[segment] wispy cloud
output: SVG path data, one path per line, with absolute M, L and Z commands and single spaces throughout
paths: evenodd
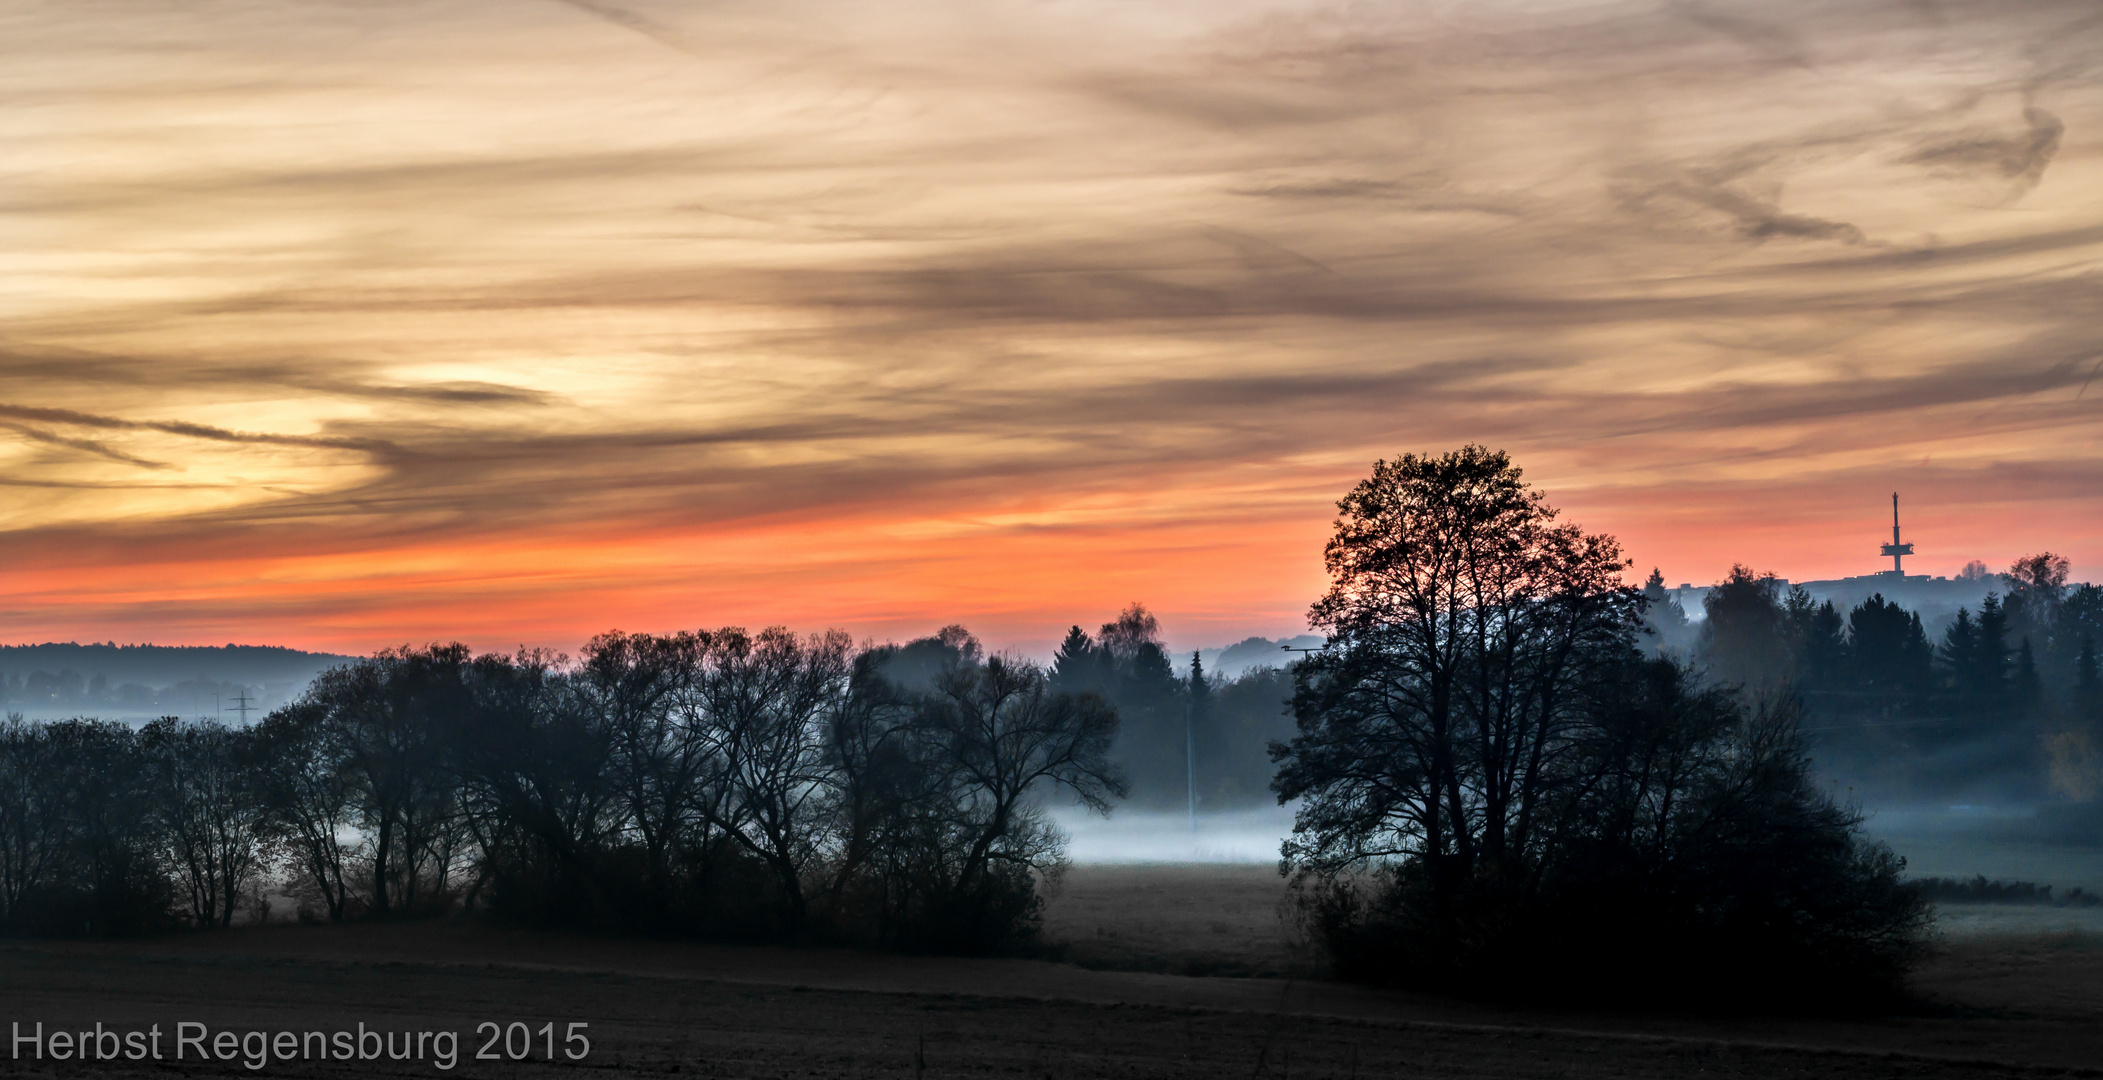
M 136 457 L 111 448 L 94 440 L 66 437 L 25 424 L 12 424 L 0 423 L 0 426 L 36 443 L 64 447 L 124 464 L 153 469 L 165 468 L 165 464 Z
M 0 635 L 249 635 L 356 648 L 441 631 L 554 644 L 595 623 L 688 617 L 843 621 L 870 633 L 955 617 L 1020 643 L 1138 596 L 1222 635 L 1287 632 L 1313 587 L 1331 500 L 1373 457 L 1476 440 L 1508 446 L 1588 525 L 1620 531 L 1678 581 L 1766 552 L 1795 577 L 1858 569 L 1852 501 L 1918 484 L 1925 566 L 2049 545 L 2103 568 L 2103 523 L 2082 478 L 2098 469 L 2096 376 L 2103 27 L 2086 1 L 1477 5 L 1441 13 L 1322 3 L 751 5 L 467 2 L 386 7 L 38 9 L 2 40 L 13 167 L 0 215 L 12 245 L 0 269 L 0 460 L 14 503 L 0 518 L 0 578 L 19 588 Z M 1993 534 L 2011 505 L 2057 533 Z
M 2017 193 L 2036 187 L 2059 149 L 2066 127 L 2054 114 L 2031 106 L 2022 110 L 2027 129 L 2014 135 L 1990 129 L 1929 137 L 1903 159 L 1909 163 L 1961 171 L 1984 170 L 2018 182 Z
M 115 430 L 152 431 L 194 439 L 231 443 L 251 443 L 279 446 L 378 451 L 396 451 L 394 444 L 379 440 L 307 436 L 235 431 L 203 424 L 163 420 L 130 420 L 59 408 L 29 407 L 0 403 L 0 417 L 39 421 L 64 425 Z M 117 459 L 140 464 L 136 459 L 115 455 Z

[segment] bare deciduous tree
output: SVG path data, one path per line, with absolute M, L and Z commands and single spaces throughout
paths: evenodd
M 1324 555 L 1334 584 L 1313 609 L 1310 622 L 1330 633 L 1330 646 L 1307 661 L 1297 703 L 1303 734 L 1273 752 L 1283 762 L 1276 785 L 1281 800 L 1306 799 L 1287 857 L 1330 870 L 1406 853 L 1423 858 L 1432 875 L 1457 882 L 1486 867 L 1495 873 L 1540 840 L 1543 802 L 1562 777 L 1571 726 L 1582 714 L 1586 657 L 1625 646 L 1639 624 L 1640 594 L 1618 582 L 1625 563 L 1614 540 L 1554 522 L 1555 513 L 1502 453 L 1471 446 L 1445 455 L 1376 463 L 1373 473 L 1341 501 L 1336 534 Z
M 191 920 L 199 927 L 230 927 L 238 906 L 263 868 L 272 831 L 258 738 L 249 730 L 236 730 L 214 722 L 187 723 L 165 718 L 147 725 L 139 734 L 147 758 L 154 770 L 155 806 L 169 859 L 188 898 Z
M 311 698 L 273 712 L 258 728 L 268 766 L 265 778 L 267 796 L 294 880 L 320 898 L 329 921 L 341 922 L 348 915 L 354 894 L 350 871 L 363 844 L 353 831 L 354 781 L 346 748 L 327 725 L 326 705 Z

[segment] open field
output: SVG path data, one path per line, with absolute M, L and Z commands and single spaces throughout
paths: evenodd
M 1084 967 L 1190 975 L 1299 976 L 1319 975 L 1319 957 L 1295 946 L 1280 913 L 1286 886 L 1273 865 L 1224 864 L 1078 866 L 1072 869 L 1046 906 L 1044 938 L 1061 958 Z
M 456 1031 L 461 1060 L 451 1074 L 518 1076 L 584 1067 L 711 1077 L 927 1076 L 1118 1077 L 1302 1076 L 1583 1077 L 1781 1076 L 1888 1077 L 2103 1076 L 2103 939 L 2088 935 L 1985 936 L 1955 941 L 1920 974 L 1921 1013 L 1868 1021 L 1677 1017 L 1510 1010 L 1299 978 L 1191 976 L 1146 971 L 1295 963 L 1265 894 L 1258 867 L 1079 868 L 1053 905 L 1047 939 L 1103 970 L 1037 960 L 904 957 L 845 950 L 790 950 L 541 934 L 459 922 L 337 927 L 274 926 L 119 943 L 0 943 L 0 1020 L 55 1028 L 137 1030 L 195 1020 L 217 1031 Z M 482 1022 L 566 1025 L 586 1021 L 592 1050 L 583 1061 L 545 1063 L 538 1033 L 528 1062 L 472 1060 Z M 185 1061 L 10 1061 L 18 1074 L 111 1076 L 246 1072 L 238 1060 L 204 1063 Z M 422 1060 L 271 1061 L 269 1074 L 302 1076 L 437 1075 L 435 1044 Z
M 1188 973 L 1281 974 L 1293 970 L 1294 959 L 1276 934 L 1275 906 L 1284 889 L 1275 871 L 1280 841 L 1291 832 L 1292 812 L 1284 807 L 1261 807 L 1200 814 L 1191 824 L 1181 812 L 1123 808 L 1107 819 L 1070 811 L 1058 816 L 1059 825 L 1070 834 L 1075 868 L 1064 893 L 1048 912 L 1048 930 L 1070 944 L 1068 958 L 1087 965 Z M 2039 836 L 2037 807 L 1928 807 L 1882 809 L 1870 815 L 1865 830 L 1906 858 L 1908 877 L 1990 878 L 2052 885 L 2062 896 L 2075 887 L 2103 895 L 2103 846 L 2049 841 Z M 1951 936 L 2077 932 L 2103 934 L 2103 910 L 1980 904 L 1948 906 L 1941 914 L 1941 930 Z M 1201 889 L 1204 912 L 1180 904 L 1166 910 L 1157 899 Z
M 1086 865 L 1073 868 L 1047 906 L 1044 937 L 1061 959 L 1090 968 L 1196 975 L 1319 976 L 1320 957 L 1294 941 L 1295 935 L 1280 915 L 1287 887 L 1273 865 L 1203 863 L 1142 865 Z M 2001 904 L 1942 904 L 1937 913 L 1937 932 L 1947 940 L 2089 934 L 2103 941 L 2103 907 L 2071 908 Z

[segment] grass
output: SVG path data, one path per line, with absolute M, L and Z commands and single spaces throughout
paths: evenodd
M 1503 1008 L 1308 979 L 1276 913 L 1284 882 L 1265 866 L 1078 867 L 1048 906 L 1046 938 L 1075 962 L 904 956 L 855 950 L 741 947 L 533 932 L 472 922 L 262 927 L 119 942 L 0 942 L 0 1012 L 8 1019 L 83 1029 L 97 1021 L 118 1027 L 192 1020 L 234 1030 L 334 1030 L 362 1022 L 391 1030 L 451 1028 L 469 1045 L 479 1022 L 589 1022 L 594 1051 L 583 1067 L 680 1077 L 1014 1076 L 1019 1078 L 1279 1076 L 1322 1077 L 1703 1077 L 1919 1078 L 2103 1074 L 2103 934 L 1992 935 L 1949 941 L 1916 982 L 1930 1009 L 1868 1021 L 1769 1016 L 1711 1017 Z M 455 1071 L 356 1061 L 271 1065 L 270 1076 L 577 1075 L 568 1063 L 462 1061 Z M 17 1075 L 128 1077 L 246 1070 L 157 1062 L 11 1062 Z
M 1029 961 L 897 956 L 846 950 L 744 948 L 534 933 L 470 924 L 426 923 L 337 927 L 274 926 L 128 942 L 0 942 L 0 1013 L 26 1024 L 84 1030 L 98 1021 L 119 1030 L 192 1021 L 231 1031 L 454 1030 L 471 1049 L 478 1024 L 589 1022 L 593 1051 L 581 1067 L 666 1076 L 922 1077 L 1009 1076 L 1034 1078 L 1275 1076 L 1336 1077 L 1572 1078 L 1789 1077 L 1918 1079 L 2031 1075 L 2103 1076 L 2096 1052 L 2103 1025 L 2103 951 L 2094 940 L 2065 937 L 1966 944 L 1930 965 L 1923 985 L 1949 1005 L 1935 1013 L 1860 1022 L 1765 1017 L 1709 1018 L 1504 1009 L 1300 979 L 1184 978 Z M 448 1073 L 425 1064 L 366 1061 L 273 1063 L 270 1076 L 577 1075 L 569 1062 L 464 1061 Z M 233 1064 L 10 1061 L 18 1076 L 138 1077 L 239 1072 Z
M 1090 969 L 1201 975 L 1270 977 L 1318 975 L 1322 967 L 1319 957 L 1295 941 L 1281 910 L 1286 885 L 1273 866 L 1241 864 L 1142 864 L 1074 867 L 1046 905 L 1043 939 L 1053 956 Z

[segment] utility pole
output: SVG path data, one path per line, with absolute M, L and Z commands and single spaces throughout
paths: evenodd
M 254 707 L 252 700 L 246 693 L 246 688 L 242 687 L 236 701 L 236 710 L 239 715 L 242 726 L 247 727 L 249 714 Z
M 1193 705 L 1195 694 L 1194 684 L 1202 678 L 1201 660 L 1197 652 L 1192 653 L 1191 686 L 1186 686 L 1182 696 L 1186 733 L 1186 788 L 1188 803 L 1188 820 L 1191 835 L 1195 843 L 1195 790 L 1194 733 Z
M 1189 828 L 1193 838 L 1195 834 L 1194 744 L 1192 711 L 1189 698 L 1186 693 L 1184 708 L 1186 732 L 1186 758 L 1187 774 L 1186 778 L 1188 802 Z

